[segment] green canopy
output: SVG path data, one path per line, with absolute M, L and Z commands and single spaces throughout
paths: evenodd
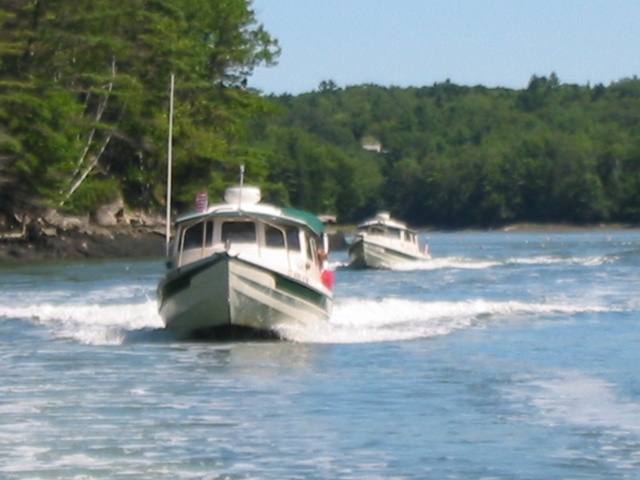
M 283 214 L 287 216 L 293 217 L 299 220 L 308 225 L 315 234 L 319 236 L 324 232 L 324 225 L 322 221 L 315 215 L 306 211 L 288 207 L 281 209 Z

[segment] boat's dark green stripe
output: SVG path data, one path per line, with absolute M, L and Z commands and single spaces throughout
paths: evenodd
M 244 261 L 247 265 L 267 273 L 274 276 L 276 281 L 276 288 L 292 295 L 296 297 L 305 299 L 323 308 L 326 308 L 326 296 L 301 282 L 296 281 L 281 274 L 268 269 L 256 264 Z M 237 260 L 242 261 L 239 257 Z
M 391 249 L 385 247 L 381 247 L 379 248 L 383 248 L 384 252 L 392 255 L 398 257 L 405 259 L 414 260 L 418 258 L 418 257 L 414 255 L 406 254 L 397 250 Z
M 318 292 L 309 288 L 304 285 L 284 277 L 280 275 L 276 274 L 276 288 L 291 294 L 296 297 L 305 299 L 321 307 L 325 308 L 325 296 Z

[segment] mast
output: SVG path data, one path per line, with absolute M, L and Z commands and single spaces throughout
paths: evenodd
M 169 257 L 170 243 L 171 213 L 171 199 L 172 177 L 172 142 L 173 120 L 174 97 L 175 75 L 171 73 L 170 88 L 169 122 L 168 139 L 167 168 L 166 217 L 166 256 Z
M 244 182 L 245 165 L 243 163 L 240 167 L 240 186 L 239 203 L 238 207 L 241 211 L 242 205 L 242 197 Z

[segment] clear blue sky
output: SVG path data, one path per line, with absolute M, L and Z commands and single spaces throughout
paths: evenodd
M 640 0 L 253 0 L 253 8 L 258 19 L 272 36 L 279 40 L 282 52 L 277 66 L 269 68 L 259 68 L 249 80 L 249 85 L 266 93 L 300 93 L 315 90 L 322 80 L 332 80 L 342 87 L 367 83 L 389 86 L 428 86 L 448 79 L 457 84 L 521 89 L 526 87 L 532 75 L 548 75 L 554 71 L 562 83 L 608 85 L 623 78 L 640 75 Z

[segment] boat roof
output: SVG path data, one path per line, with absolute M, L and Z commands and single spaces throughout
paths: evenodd
M 179 217 L 176 221 L 176 225 L 208 217 L 229 216 L 227 217 L 242 216 L 251 216 L 256 217 L 276 223 L 283 221 L 310 228 L 317 235 L 321 235 L 324 231 L 324 224 L 318 217 L 311 213 L 303 210 L 287 207 L 276 207 L 272 205 L 264 204 L 254 204 L 242 205 L 225 203 L 210 206 L 203 211 L 191 212 Z
M 357 225 L 357 229 L 361 229 L 366 228 L 372 226 L 382 226 L 404 230 L 415 231 L 407 227 L 406 223 L 391 219 L 388 213 L 384 212 L 377 214 L 375 218 L 368 219 L 361 223 Z

